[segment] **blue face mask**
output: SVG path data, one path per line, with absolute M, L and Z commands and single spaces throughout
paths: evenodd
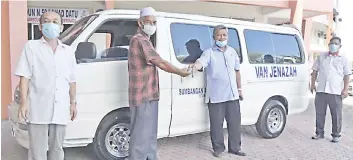
M 58 37 L 60 33 L 60 26 L 58 24 L 50 23 L 45 23 L 43 24 L 42 25 L 42 32 L 45 37 L 50 39 L 54 39 Z
M 329 46 L 329 50 L 331 53 L 335 53 L 338 52 L 339 48 L 339 46 L 335 44 L 330 44 Z
M 221 41 L 216 40 L 216 42 L 215 42 L 217 46 L 222 47 L 226 46 L 227 44 L 227 40 Z

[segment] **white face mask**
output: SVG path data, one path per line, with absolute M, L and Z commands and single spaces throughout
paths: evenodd
M 149 24 L 145 24 L 145 26 L 144 24 L 142 30 L 148 35 L 150 36 L 154 34 L 156 31 L 156 26 L 154 25 Z

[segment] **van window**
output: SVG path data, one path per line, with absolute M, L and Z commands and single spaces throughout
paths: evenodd
M 74 41 L 83 31 L 87 26 L 97 18 L 97 15 L 92 15 L 90 16 L 89 16 L 82 18 L 65 30 L 58 38 L 59 39 L 65 44 L 70 46 Z
M 302 53 L 295 35 L 283 34 L 274 33 L 262 31 L 248 30 L 244 31 L 245 38 L 248 54 L 249 62 L 253 64 L 266 64 L 270 63 L 283 64 L 289 64 L 302 63 L 303 61 Z
M 302 63 L 301 52 L 296 38 L 294 35 L 276 34 L 272 34 L 272 37 L 273 43 L 275 47 L 275 54 L 281 61 L 278 63 L 291 64 L 298 63 Z
M 137 20 L 126 20 L 128 19 L 123 20 L 119 19 L 120 20 L 108 20 L 99 26 L 89 37 L 87 41 L 95 44 L 97 51 L 96 57 L 84 63 L 102 62 L 111 61 L 118 61 L 127 60 L 128 56 L 130 40 L 136 33 L 138 28 Z M 155 47 L 156 38 L 155 34 L 151 36 L 151 42 Z
M 191 24 L 171 23 L 171 31 L 172 41 L 176 58 L 180 62 L 186 64 L 194 63 L 202 54 L 204 50 L 212 47 L 214 43 L 213 36 L 213 31 L 214 27 L 211 26 Z M 234 29 L 230 28 L 228 34 L 228 42 L 230 46 L 234 48 L 238 51 L 238 55 L 241 55 L 240 45 L 239 43 L 238 32 Z
M 275 57 L 274 50 L 272 42 L 271 35 L 269 32 L 246 30 L 244 34 L 245 34 L 246 45 L 247 47 L 248 56 L 250 63 L 275 63 Z
M 104 61 L 108 61 L 127 60 L 128 50 L 131 37 L 136 33 L 138 26 L 136 20 L 108 20 L 98 27 L 92 35 L 86 40 L 94 43 L 97 49 L 97 53 L 96 57 L 97 61 L 101 62 Z M 90 62 L 95 62 L 94 60 Z
M 236 50 L 240 60 L 240 63 L 242 63 L 242 57 L 240 43 L 238 34 L 237 30 L 232 28 L 228 28 L 228 45 L 235 49 Z M 211 36 L 213 36 L 213 33 L 214 27 L 210 28 L 212 29 Z
M 182 24 L 176 23 L 171 25 L 171 33 L 174 50 L 176 57 L 177 58 L 179 62 L 188 64 L 189 63 L 193 63 L 200 57 L 204 50 L 208 49 L 208 48 L 212 47 L 212 39 L 210 35 L 211 30 L 208 26 L 198 25 L 186 24 Z

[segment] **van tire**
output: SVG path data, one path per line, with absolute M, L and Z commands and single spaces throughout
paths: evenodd
M 262 138 L 269 139 L 275 138 L 279 136 L 283 131 L 285 127 L 287 116 L 286 118 L 286 113 L 284 105 L 279 101 L 271 99 L 265 103 L 265 104 L 260 114 L 260 115 L 256 124 L 256 129 L 258 133 Z M 271 121 L 271 124 L 267 123 Z
M 128 109 L 123 109 L 119 111 L 114 111 L 108 114 L 101 122 L 96 132 L 96 134 L 93 143 L 93 147 L 95 152 L 97 156 L 100 160 L 125 160 L 128 156 L 128 149 L 127 152 L 119 152 L 122 154 L 111 154 L 114 152 L 116 148 L 113 149 L 110 147 L 116 144 L 111 144 L 114 142 L 108 143 L 106 142 L 110 142 L 108 134 L 111 135 L 116 135 L 119 133 L 119 138 L 116 139 L 125 139 L 119 144 L 124 144 L 126 145 L 123 145 L 128 147 L 129 143 L 128 144 L 130 137 L 130 127 L 129 129 L 130 123 L 130 114 Z M 119 131 L 115 133 L 112 132 L 117 131 Z M 113 137 L 116 138 L 116 136 Z M 113 141 L 116 142 L 118 141 Z

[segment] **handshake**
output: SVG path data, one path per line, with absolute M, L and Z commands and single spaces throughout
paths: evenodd
M 179 76 L 185 77 L 189 75 L 193 72 L 194 68 L 196 70 L 201 70 L 203 68 L 201 64 L 199 63 L 193 63 L 195 64 L 190 64 L 187 68 L 179 69 L 179 71 L 175 74 L 181 75 Z

